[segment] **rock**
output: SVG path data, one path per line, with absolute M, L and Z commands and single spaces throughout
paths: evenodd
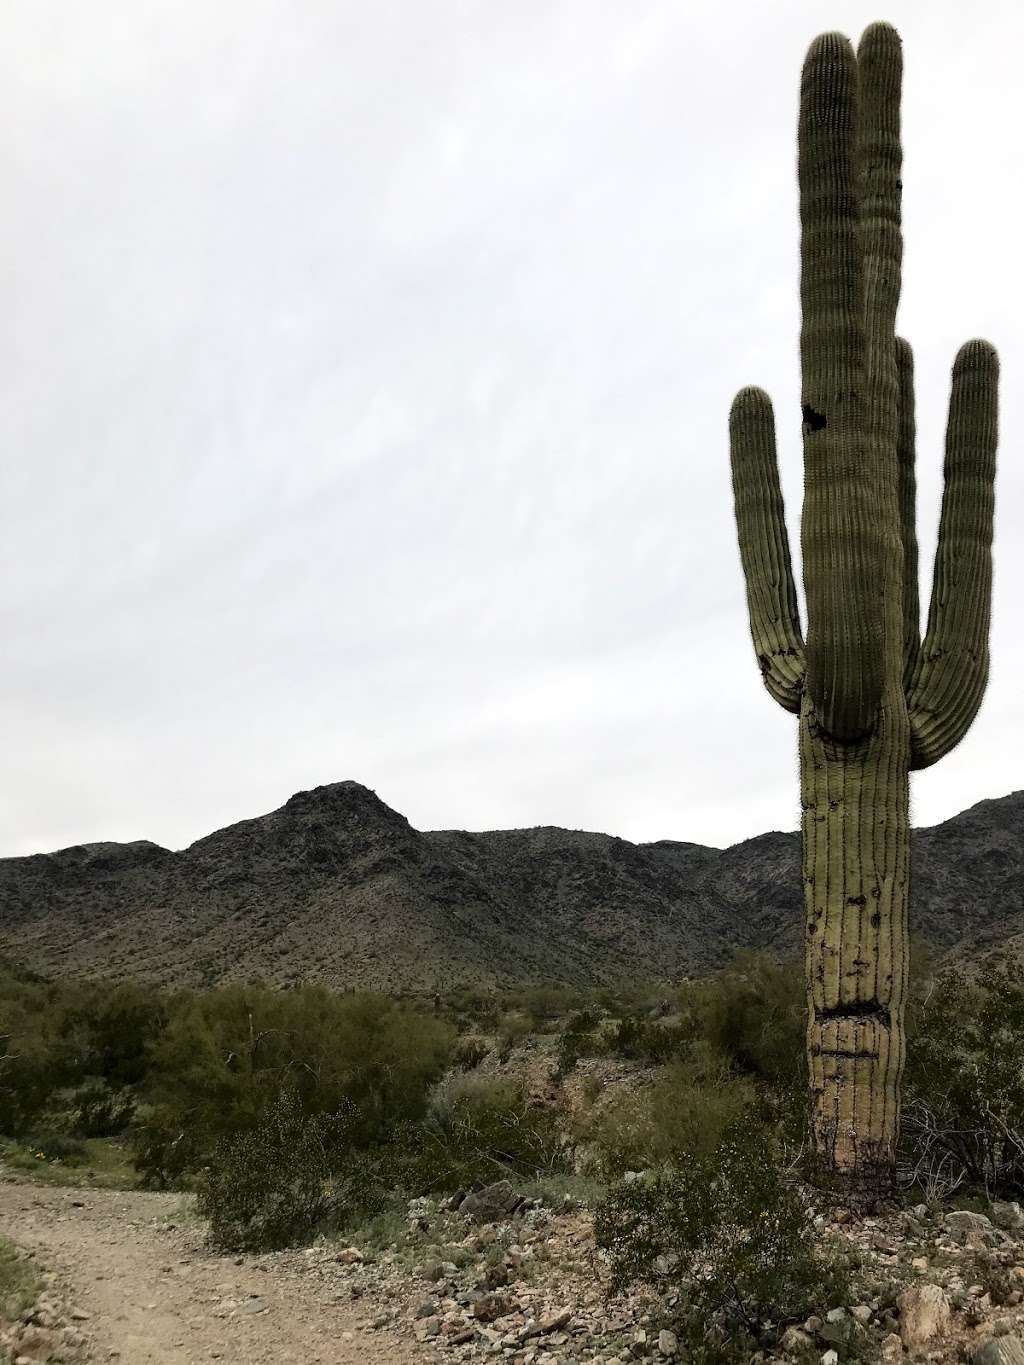
M 972 1365 L 1024 1365 L 1024 1343 L 1017 1335 L 1005 1335 L 985 1342 L 975 1350 L 972 1356 Z
M 558 1331 L 569 1323 L 572 1315 L 571 1309 L 566 1308 L 556 1312 L 541 1320 L 539 1328 L 540 1334 L 548 1334 Z
M 468 1193 L 459 1205 L 458 1212 L 478 1222 L 483 1223 L 506 1220 L 519 1210 L 523 1202 L 517 1194 L 508 1180 L 501 1180 L 476 1192 Z
M 870 1322 L 872 1315 L 872 1310 L 868 1305 L 862 1304 L 851 1307 L 849 1311 L 851 1316 L 857 1321 L 862 1324 L 866 1324 Z
M 880 1345 L 880 1359 L 883 1365 L 900 1365 L 903 1359 L 903 1347 L 901 1339 L 897 1334 L 892 1333 L 884 1337 Z
M 456 1346 L 470 1343 L 475 1339 L 476 1335 L 475 1331 L 471 1328 L 467 1328 L 452 1335 L 449 1339 L 451 1345 Z
M 72 1322 L 81 1322 L 90 1320 L 91 1315 L 88 1312 L 76 1307 L 71 1309 L 69 1316 Z
M 661 1353 L 667 1357 L 671 1357 L 675 1355 L 678 1349 L 678 1341 L 674 1332 L 664 1329 L 659 1332 L 658 1343 L 658 1348 Z
M 1024 1212 L 1018 1202 L 993 1201 L 992 1206 L 992 1220 L 996 1226 L 1008 1231 L 1016 1231 L 1024 1228 Z
M 838 1365 L 839 1358 L 837 1353 L 833 1348 L 823 1353 L 820 1359 L 822 1365 Z
M 35 1325 L 29 1325 L 21 1332 L 17 1345 L 18 1352 L 33 1363 L 46 1361 L 57 1348 L 58 1342 L 56 1335 L 46 1328 Z
M 426 1317 L 419 1322 L 417 1329 L 418 1335 L 424 1339 L 430 1339 L 439 1335 L 440 1329 L 440 1323 L 437 1316 L 432 1315 Z
M 966 1210 L 953 1210 L 946 1214 L 944 1220 L 946 1227 L 951 1231 L 964 1232 L 969 1231 L 984 1232 L 990 1230 L 992 1226 L 991 1221 L 985 1215 Z
M 414 1319 L 420 1319 L 430 1317 L 436 1315 L 438 1311 L 438 1307 L 437 1302 L 431 1299 L 421 1301 L 414 1311 Z
M 243 1312 L 250 1313 L 260 1313 L 266 1311 L 268 1306 L 265 1300 L 257 1296 L 250 1296 L 241 1306 Z
M 790 1326 L 783 1333 L 779 1343 L 782 1350 L 788 1354 L 801 1355 L 813 1346 L 813 1339 L 810 1334 L 798 1327 Z
M 939 1286 L 932 1284 L 910 1286 L 899 1296 L 898 1303 L 900 1310 L 900 1331 L 903 1343 L 910 1350 L 926 1347 L 934 1338 L 944 1335 L 950 1329 L 951 1313 L 949 1301 L 945 1293 Z
M 804 1322 L 804 1330 L 810 1334 L 815 1334 L 820 1330 L 823 1325 L 823 1321 L 818 1315 L 812 1315 Z
M 364 1264 L 364 1255 L 357 1247 L 347 1247 L 336 1253 L 334 1259 L 340 1264 L 345 1265 Z
M 472 1308 L 473 1315 L 478 1321 L 489 1323 L 506 1316 L 513 1311 L 513 1304 L 506 1296 L 491 1293 L 483 1295 L 475 1301 Z

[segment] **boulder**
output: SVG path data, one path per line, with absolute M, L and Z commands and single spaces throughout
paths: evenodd
M 1004 1335 L 985 1342 L 974 1351 L 972 1358 L 972 1365 L 1024 1365 L 1024 1344 L 1017 1335 Z
M 1018 1231 L 1024 1228 L 1024 1214 L 1019 1203 L 1015 1201 L 1011 1202 L 994 1201 L 992 1205 L 992 1221 L 999 1227 L 1008 1231 Z
M 944 1291 L 938 1285 L 924 1284 L 910 1287 L 899 1296 L 898 1303 L 900 1311 L 900 1333 L 904 1344 L 909 1351 L 924 1348 L 936 1338 L 948 1333 L 951 1323 L 951 1310 L 949 1301 Z
M 480 1223 L 504 1221 L 514 1215 L 521 1207 L 523 1202 L 508 1180 L 503 1180 L 466 1195 L 459 1205 L 458 1212 Z

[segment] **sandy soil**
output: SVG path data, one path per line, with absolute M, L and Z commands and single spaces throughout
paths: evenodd
M 23 1246 L 37 1250 L 42 1265 L 56 1273 L 62 1298 L 76 1310 L 74 1325 L 88 1337 L 90 1359 L 132 1365 L 194 1365 L 216 1359 L 226 1365 L 265 1365 L 270 1361 L 322 1365 L 415 1365 L 436 1360 L 434 1351 L 386 1330 L 371 1330 L 366 1321 L 372 1310 L 326 1293 L 321 1282 L 212 1254 L 203 1247 L 201 1224 L 175 1220 L 183 1201 L 175 1194 L 58 1188 L 11 1181 L 0 1185 L 0 1232 Z

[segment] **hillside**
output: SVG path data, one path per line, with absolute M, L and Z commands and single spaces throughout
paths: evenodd
M 368 789 L 352 781 L 298 793 L 277 811 L 220 830 L 175 853 L 148 842 L 91 844 L 35 856 L 0 860 L 0 952 L 45 973 L 131 976 L 163 983 L 198 985 L 257 976 L 273 982 L 310 981 L 394 990 L 447 990 L 459 985 L 539 981 L 590 984 L 677 977 L 710 969 L 744 946 L 796 953 L 800 940 L 799 840 L 796 834 L 769 833 L 723 850 L 669 840 L 637 845 L 611 836 L 548 827 L 498 832 L 418 831 Z M 912 928 L 943 949 L 971 949 L 1024 936 L 1024 791 L 976 806 L 939 826 L 915 832 Z

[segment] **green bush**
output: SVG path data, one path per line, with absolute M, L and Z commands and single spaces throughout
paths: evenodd
M 601 1011 L 594 1007 L 590 1007 L 570 1013 L 559 1039 L 557 1053 L 558 1074 L 563 1077 L 573 1070 L 579 1058 L 597 1048 L 596 1032 L 603 1017 Z
M 396 1136 L 405 1184 L 417 1193 L 464 1188 L 489 1183 L 506 1176 L 532 1179 L 566 1169 L 567 1157 L 558 1111 L 530 1102 L 519 1085 L 503 1080 L 465 1075 L 449 1075 L 434 1088 L 424 1122 Z
M 343 1165 L 351 1134 L 350 1111 L 315 1115 L 305 1114 L 295 1092 L 287 1088 L 278 1094 L 252 1128 L 223 1139 L 216 1146 L 197 1186 L 197 1210 L 209 1219 L 211 1240 L 222 1249 L 255 1251 L 279 1248 L 310 1238 L 329 1215 L 337 1215 L 343 1206 L 343 1192 L 335 1187 L 332 1174 Z
M 699 1046 L 685 1059 L 671 1064 L 651 1086 L 625 1091 L 583 1120 L 578 1136 L 591 1150 L 600 1173 L 607 1179 L 617 1179 L 625 1173 L 702 1156 L 715 1148 L 726 1130 L 755 1102 L 756 1090 L 750 1079 L 733 1076 L 724 1061 Z
M 927 1194 L 939 1197 L 965 1183 L 996 1193 L 1024 1192 L 1024 983 L 1011 964 L 992 963 L 984 974 L 972 979 L 955 970 L 945 971 L 932 982 L 915 984 L 908 1011 L 908 1056 L 905 1076 L 901 1160 L 908 1177 L 917 1180 Z
M 679 1056 L 693 1036 L 692 1028 L 687 1023 L 653 1018 L 648 1013 L 630 1012 L 622 1015 L 609 1039 L 608 1052 L 625 1059 L 639 1061 L 649 1064 L 664 1064 Z
M 114 1089 L 102 1079 L 95 1079 L 82 1085 L 70 1096 L 70 1128 L 73 1133 L 84 1138 L 117 1136 L 127 1131 L 133 1122 L 135 1111 L 134 1095 L 130 1089 Z
M 429 1087 L 447 1067 L 453 1039 L 449 1026 L 432 1015 L 412 1012 L 379 995 L 338 995 L 318 986 L 280 992 L 261 986 L 232 986 L 183 999 L 152 1049 L 145 1091 L 152 1106 L 134 1132 L 137 1166 L 149 1184 L 174 1184 L 207 1164 L 217 1142 L 254 1129 L 283 1089 L 293 1089 L 304 1114 L 314 1116 L 351 1106 L 352 1144 L 364 1148 L 385 1142 L 396 1125 L 423 1117 Z
M 681 1001 L 688 1018 L 690 1036 L 703 1039 L 710 1048 L 728 1059 L 734 1070 L 757 1078 L 775 1090 L 786 1093 L 806 1090 L 806 992 L 801 964 L 776 962 L 761 953 L 740 953 L 731 965 L 705 980 L 688 983 Z
M 808 1211 L 783 1177 L 769 1132 L 752 1117 L 746 1116 L 730 1126 L 714 1150 L 686 1162 L 615 1186 L 597 1212 L 594 1228 L 598 1244 L 609 1252 L 614 1282 L 620 1288 L 634 1281 L 679 1290 L 687 1306 L 682 1326 L 695 1359 L 713 1357 L 715 1341 L 754 1350 L 761 1322 L 799 1318 L 818 1305 L 842 1303 L 848 1294 L 841 1265 L 816 1253 Z

